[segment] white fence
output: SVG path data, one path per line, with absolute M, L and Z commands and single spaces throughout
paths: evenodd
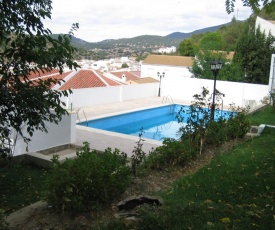
M 58 124 L 46 122 L 46 126 L 48 130 L 48 133 L 43 132 L 39 131 L 35 131 L 32 137 L 30 142 L 28 144 L 28 152 L 33 152 L 46 149 L 63 145 L 67 144 L 74 143 L 76 138 L 75 134 L 76 126 L 75 127 L 76 119 L 76 114 L 72 113 L 68 115 L 64 115 L 62 119 Z M 16 142 L 14 152 L 14 156 L 23 154 L 27 152 L 26 149 L 27 146 L 23 139 L 19 137 Z M 26 130 L 23 130 L 24 135 L 28 136 Z M 10 138 L 15 140 L 16 136 L 15 135 Z
M 61 100 L 66 103 L 66 109 L 76 109 L 89 106 L 96 105 L 105 104 L 130 100 L 149 97 L 153 97 L 157 95 L 158 83 L 149 83 L 147 84 L 138 84 L 118 86 L 108 87 L 102 87 L 82 89 L 73 89 L 73 94 L 69 95 L 69 97 L 63 97 Z
M 246 83 L 242 83 L 223 81 L 216 81 L 216 89 L 225 94 L 223 101 L 224 105 L 228 105 L 232 103 L 241 106 L 245 106 L 245 103 L 249 101 L 253 101 L 257 104 L 260 104 L 264 97 L 268 96 L 268 85 L 250 84 Z M 181 99 L 189 101 L 193 101 L 193 95 L 198 94 L 202 91 L 202 87 L 207 88 L 212 94 L 213 90 L 214 81 L 212 80 L 188 78 L 175 77 L 172 82 L 168 79 L 164 78 L 162 80 L 162 95 L 169 95 L 173 98 L 177 99 Z
M 66 108 L 71 109 L 86 107 L 94 105 L 105 104 L 130 100 L 149 97 L 154 97 L 158 95 L 159 83 L 150 83 L 146 84 L 138 84 L 109 87 L 103 87 L 84 89 L 73 90 L 73 93 L 67 98 L 61 98 L 66 104 Z M 253 102 L 253 105 L 260 104 L 264 97 L 268 96 L 268 85 L 263 85 L 253 84 L 222 81 L 216 81 L 216 89 L 225 94 L 223 100 L 224 106 L 233 103 L 240 106 L 244 106 L 249 102 Z M 161 95 L 164 96 L 168 95 L 175 99 L 179 99 L 192 102 L 194 94 L 198 94 L 202 91 L 202 87 L 207 88 L 212 94 L 213 90 L 213 80 L 199 79 L 191 78 L 175 77 L 172 79 L 168 77 L 163 77 L 161 84 Z

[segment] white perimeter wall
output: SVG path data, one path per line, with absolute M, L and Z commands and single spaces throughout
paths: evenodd
M 149 83 L 147 84 L 137 84 L 112 87 L 102 87 L 85 89 L 73 90 L 73 94 L 66 98 L 61 98 L 66 104 L 66 109 L 77 109 L 94 105 L 111 103 L 150 97 L 155 97 L 158 95 L 159 83 Z M 263 85 L 253 84 L 222 81 L 216 81 L 216 88 L 221 92 L 225 94 L 223 101 L 224 105 L 228 105 L 234 103 L 239 106 L 245 106 L 248 101 L 253 101 L 257 104 L 260 104 L 264 97 L 268 96 L 268 85 Z M 174 99 L 178 99 L 190 101 L 194 100 L 193 95 L 201 93 L 203 87 L 207 88 L 211 94 L 213 90 L 214 81 L 212 80 L 178 77 L 165 77 L 162 78 L 161 87 L 161 96 L 170 96 Z
M 159 78 L 157 74 L 158 72 L 161 73 L 165 72 L 165 76 L 166 78 L 170 78 L 175 76 L 180 77 L 185 77 L 189 78 L 193 75 L 188 68 L 189 67 L 177 66 L 170 66 L 156 65 L 142 64 L 141 67 L 141 77 L 151 77 L 159 80 Z
M 255 100 L 256 104 L 260 104 L 263 97 L 268 96 L 268 85 L 250 84 L 246 83 L 242 83 L 223 81 L 216 81 L 216 89 L 225 94 L 223 101 L 224 105 L 228 105 L 234 102 L 236 105 L 243 106 L 245 105 L 245 101 L 250 100 Z M 162 95 L 168 95 L 176 99 L 181 99 L 191 101 L 193 100 L 193 95 L 201 92 L 203 87 L 207 88 L 210 92 L 210 95 L 213 91 L 214 82 L 213 80 L 199 79 L 191 78 L 173 77 L 173 80 L 164 77 L 162 80 L 162 86 L 161 84 L 162 91 Z
M 102 87 L 83 89 L 72 90 L 73 94 L 69 95 L 69 97 L 62 97 L 61 100 L 66 103 L 66 108 L 70 110 L 71 109 L 77 109 L 94 105 L 105 104 L 124 101 L 126 100 L 130 100 L 149 97 L 153 97 L 157 95 L 158 83 L 150 83 L 146 84 L 138 84 L 118 86 L 106 87 Z
M 46 126 L 48 130 L 48 133 L 43 132 L 39 131 L 35 131 L 32 137 L 30 137 L 31 140 L 28 145 L 28 152 L 33 152 L 63 145 L 73 143 L 75 142 L 75 135 L 76 125 L 75 127 L 76 119 L 76 113 L 72 113 L 68 115 L 64 115 L 62 119 L 58 124 L 46 122 Z M 14 156 L 26 153 L 26 149 L 27 145 L 22 138 L 18 138 L 15 147 L 14 152 Z M 24 132 L 27 137 L 26 130 L 23 130 L 23 134 Z M 14 139 L 14 136 L 10 138 Z

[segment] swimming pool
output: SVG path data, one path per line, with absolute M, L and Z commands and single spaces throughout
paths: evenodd
M 108 131 L 120 133 L 134 136 L 138 136 L 141 132 L 141 127 L 144 132 L 142 137 L 160 141 L 166 138 L 172 138 L 179 139 L 177 132 L 181 126 L 185 125 L 185 123 L 178 123 L 176 116 L 178 111 L 184 106 L 184 110 L 189 110 L 189 106 L 175 104 L 173 105 L 167 105 L 154 108 L 146 109 L 112 116 L 91 120 L 85 122 L 77 123 L 80 125 Z M 186 121 L 189 114 L 184 115 L 184 121 Z M 216 113 L 220 113 L 220 111 L 216 111 Z

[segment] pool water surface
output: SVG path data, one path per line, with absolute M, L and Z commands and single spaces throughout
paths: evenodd
M 132 112 L 92 120 L 85 122 L 77 123 L 80 125 L 108 131 L 120 133 L 134 136 L 138 136 L 141 132 L 141 128 L 143 130 L 142 137 L 160 141 L 166 138 L 173 138 L 177 139 L 180 137 L 177 133 L 180 127 L 184 126 L 186 123 L 178 123 L 176 116 L 178 111 L 183 107 L 187 112 L 189 109 L 189 106 L 175 104 L 173 105 L 169 105 Z M 189 114 L 187 113 L 184 117 L 184 121 L 186 121 Z

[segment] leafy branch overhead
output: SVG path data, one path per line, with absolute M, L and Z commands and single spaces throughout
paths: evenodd
M 63 115 L 67 113 L 64 108 L 64 104 L 60 101 L 60 96 L 67 96 L 69 92 L 62 92 L 50 89 L 53 84 L 60 84 L 60 80 L 53 78 L 43 80 L 39 78 L 35 80 L 31 79 L 31 75 L 40 76 L 55 69 L 62 73 L 66 64 L 71 69 L 78 67 L 73 60 L 73 55 L 76 49 L 71 46 L 71 42 L 70 38 L 79 25 L 75 22 L 69 32 L 69 36 L 65 35 L 60 36 L 56 39 L 51 38 L 51 31 L 43 25 L 42 19 L 51 18 L 52 2 L 48 0 L 19 0 L 15 1 L 3 0 L 0 3 L 0 86 L 0 107 L 1 111 L 0 116 L 0 142 L 11 138 L 12 130 L 19 134 L 26 142 L 30 139 L 22 130 L 25 125 L 27 132 L 30 137 L 35 130 L 48 131 L 45 122 L 53 122 L 58 123 Z
M 272 8 L 274 8 L 275 4 L 275 2 L 272 0 L 242 0 L 244 6 L 250 7 L 253 11 L 257 13 L 259 12 L 261 7 L 265 7 L 267 11 L 271 12 Z M 235 0 L 227 0 L 225 1 L 226 9 L 227 13 L 229 14 L 233 12 L 234 12 L 235 8 Z

